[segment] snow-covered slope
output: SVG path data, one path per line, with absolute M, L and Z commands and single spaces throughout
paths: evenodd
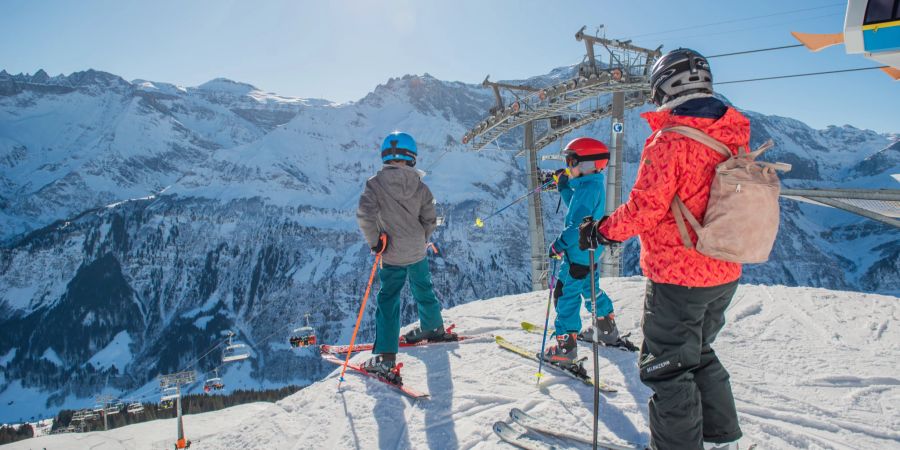
M 100 449 L 167 450 L 173 448 L 176 434 L 176 419 L 163 419 L 131 425 L 111 430 L 107 432 L 92 432 L 73 434 L 64 434 L 46 435 L 13 443 L 2 447 L 6 449 L 33 449 L 78 450 L 92 448 Z M 197 443 L 201 442 L 229 428 L 236 429 L 256 415 L 266 411 L 271 405 L 270 403 L 258 402 L 230 407 L 222 410 L 185 416 L 185 429 L 190 439 Z
M 461 333 L 485 335 L 485 339 L 406 350 L 401 355 L 405 383 L 431 394 L 431 399 L 412 401 L 385 386 L 355 374 L 348 374 L 341 390 L 337 391 L 337 370 L 318 383 L 236 422 L 222 411 L 222 425 L 215 431 L 193 422 L 201 419 L 188 415 L 185 423 L 197 449 L 271 448 L 278 449 L 360 448 L 431 449 L 510 448 L 491 433 L 491 423 L 506 419 L 513 406 L 552 421 L 569 432 L 591 435 L 592 389 L 571 379 L 548 372 L 542 386 L 535 385 L 536 367 L 529 361 L 496 347 L 490 335 L 500 335 L 518 344 L 538 351 L 541 336 L 522 332 L 519 327 L 521 320 L 542 323 L 547 291 L 471 302 L 445 311 L 445 320 L 453 321 Z M 729 370 L 746 442 L 759 444 L 759 449 L 900 449 L 900 378 L 896 369 L 900 354 L 900 303 L 896 297 L 808 288 L 741 285 L 727 313 L 728 323 L 714 347 Z M 614 349 L 601 349 L 601 375 L 620 392 L 601 397 L 601 433 L 622 441 L 645 443 L 649 440 L 646 401 L 651 392 L 638 380 L 637 354 Z M 639 325 L 645 281 L 636 277 L 603 280 L 602 285 L 614 300 L 619 327 L 641 342 Z M 46 447 L 66 448 L 85 438 L 72 435 L 26 441 L 15 448 Z M 157 437 L 171 432 L 175 425 L 167 421 L 116 430 L 117 436 L 131 436 L 154 425 Z M 136 448 L 120 438 L 120 444 L 104 448 Z M 104 433 L 91 433 L 92 444 Z M 589 346 L 582 345 L 579 351 L 590 355 Z M 364 352 L 353 359 L 359 361 L 369 356 Z

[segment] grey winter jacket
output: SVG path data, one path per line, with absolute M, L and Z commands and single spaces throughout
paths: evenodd
M 426 244 L 436 227 L 436 213 L 433 195 L 427 186 L 422 182 L 420 172 L 411 167 L 385 164 L 377 174 L 368 180 L 359 201 L 357 217 L 360 228 L 370 248 L 376 246 L 381 232 L 388 234 L 388 246 L 383 255 L 383 262 L 390 265 L 405 266 L 421 261 L 426 255 Z

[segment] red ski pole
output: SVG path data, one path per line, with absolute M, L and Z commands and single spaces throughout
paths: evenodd
M 362 317 L 364 312 L 367 299 L 370 293 L 376 271 L 381 260 L 382 254 L 387 244 L 387 235 L 383 233 L 379 236 L 379 240 L 382 244 L 382 251 L 376 254 L 375 260 L 373 264 L 368 282 L 354 329 L 352 335 L 348 352 L 340 374 L 338 389 L 344 380 L 344 375 L 351 356 L 353 352 L 353 347 Z

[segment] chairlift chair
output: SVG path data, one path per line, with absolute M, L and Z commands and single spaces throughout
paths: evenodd
M 129 404 L 127 408 L 127 412 L 130 413 L 134 414 L 142 412 L 144 409 L 143 405 L 139 402 L 133 402 Z
M 204 385 L 204 392 L 210 392 L 214 390 L 220 390 L 224 388 L 224 384 L 220 378 L 216 377 L 216 378 L 207 379 Z
M 228 336 L 227 341 L 227 345 L 222 354 L 222 362 L 224 363 L 243 360 L 249 358 L 250 355 L 245 344 L 238 342 L 233 342 L 232 339 L 235 333 L 227 330 Z
M 249 358 L 250 355 L 245 344 L 241 343 L 234 343 L 236 344 L 231 344 L 226 347 L 223 352 L 222 361 L 224 363 L 243 360 Z
M 108 415 L 118 414 L 124 405 L 121 403 L 118 403 L 114 404 L 110 404 L 105 407 L 105 413 Z
M 214 377 L 206 380 L 204 384 L 204 392 L 208 393 L 215 390 L 216 391 L 223 389 L 225 386 L 222 380 L 218 375 L 218 369 L 214 369 Z
M 179 396 L 177 387 L 168 387 L 163 390 L 163 394 L 160 399 L 159 406 L 160 409 L 168 409 L 174 407 L 175 401 Z
M 443 226 L 446 222 L 446 217 L 445 213 L 444 208 L 440 207 L 436 207 L 436 226 L 438 227 Z
M 293 329 L 289 337 L 289 343 L 294 348 L 298 348 L 312 346 L 316 345 L 317 341 L 315 329 L 309 325 L 309 314 L 305 314 L 306 321 L 306 325 L 298 328 Z
M 159 409 L 169 409 L 174 407 L 177 397 L 178 399 L 178 394 L 172 394 L 161 397 L 159 404 Z

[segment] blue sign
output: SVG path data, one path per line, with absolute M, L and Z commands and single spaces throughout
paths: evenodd
M 616 122 L 617 123 L 613 123 L 612 129 L 614 133 L 621 133 L 624 131 L 624 127 L 622 123 Z

